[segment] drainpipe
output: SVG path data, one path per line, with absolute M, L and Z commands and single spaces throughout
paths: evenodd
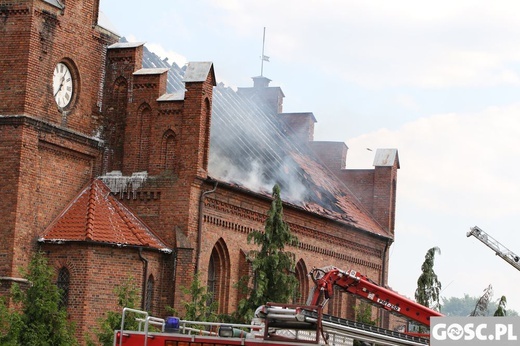
M 145 303 L 147 286 L 148 266 L 148 260 L 142 256 L 142 247 L 139 247 L 139 252 L 138 252 L 140 260 L 143 262 L 143 276 L 142 289 L 141 306 L 141 310 L 145 311 Z
M 195 274 L 197 274 L 199 269 L 199 267 L 201 248 L 202 226 L 203 222 L 204 200 L 205 196 L 216 191 L 218 183 L 216 180 L 214 188 L 211 190 L 202 192 L 200 197 L 199 204 L 198 230 L 197 231 L 197 246 L 196 259 Z
M 387 252 L 390 245 L 390 239 L 387 239 L 387 241 L 384 248 L 383 253 L 382 259 L 383 259 L 382 263 L 381 278 L 381 286 L 384 287 L 387 268 L 386 267 L 386 262 Z M 380 320 L 382 324 L 384 323 L 384 313 L 385 313 L 384 309 L 380 309 Z M 382 326 L 384 328 L 386 328 L 383 324 Z
M 173 255 L 172 259 L 173 263 L 172 277 L 173 281 L 172 284 L 172 297 L 171 306 L 174 307 L 175 307 L 176 284 L 177 262 L 178 254 L 178 250 L 179 249 L 175 248 L 172 255 Z

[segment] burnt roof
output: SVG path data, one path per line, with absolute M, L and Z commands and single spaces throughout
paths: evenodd
M 210 139 L 210 152 L 209 175 L 214 179 L 258 193 L 270 195 L 274 183 L 279 184 L 284 202 L 301 209 L 342 222 L 362 230 L 388 237 L 389 233 L 379 224 L 363 206 L 356 197 L 328 168 L 323 165 L 311 150 L 308 145 L 297 138 L 280 118 L 275 110 L 231 88 L 221 83 L 214 87 Z M 162 60 L 155 54 L 144 47 L 143 68 L 169 68 L 167 92 L 176 95 L 182 94 L 185 88 L 183 80 L 187 67 L 181 67 L 174 63 L 170 65 L 166 59 Z

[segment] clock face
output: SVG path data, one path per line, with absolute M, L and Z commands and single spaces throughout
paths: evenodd
M 69 69 L 65 64 L 60 62 L 56 66 L 54 70 L 53 77 L 53 92 L 54 98 L 57 104 L 60 108 L 64 108 L 68 106 L 71 102 L 74 90 L 73 78 Z

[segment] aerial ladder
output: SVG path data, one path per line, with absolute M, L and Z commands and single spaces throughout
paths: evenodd
M 310 274 L 315 286 L 308 298 L 307 304 L 324 306 L 329 299 L 333 296 L 335 287 L 341 290 L 351 294 L 378 307 L 405 318 L 416 323 L 429 327 L 431 317 L 443 317 L 441 313 L 424 306 L 401 295 L 390 289 L 378 285 L 364 275 L 354 270 L 344 271 L 333 266 L 322 268 L 314 268 Z
M 471 228 L 469 232 L 467 232 L 467 237 L 473 236 L 479 240 L 495 252 L 496 255 L 500 257 L 518 270 L 520 270 L 520 257 L 496 240 L 491 236 L 480 228 L 476 226 Z

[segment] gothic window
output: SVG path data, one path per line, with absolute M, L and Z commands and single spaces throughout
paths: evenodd
M 63 267 L 59 270 L 57 281 L 57 286 L 60 290 L 60 301 L 59 303 L 61 307 L 67 307 L 68 305 L 69 296 L 70 280 L 70 274 L 67 268 Z
M 208 305 L 214 302 L 216 297 L 215 298 L 216 290 L 216 283 L 215 262 L 215 258 L 212 256 L 209 263 L 208 270 L 207 291 L 207 292 L 211 294 L 210 300 L 208 301 Z
M 107 152 L 107 157 L 106 168 L 108 171 L 113 170 L 121 170 L 122 166 L 125 136 L 125 126 L 127 119 L 128 87 L 127 79 L 120 77 L 113 83 L 113 90 L 111 90 L 111 97 L 107 97 L 107 103 L 106 134 L 110 149 L 110 152 Z
M 154 279 L 152 275 L 151 274 L 148 278 L 146 285 L 146 291 L 145 302 L 144 307 L 145 311 L 151 312 L 153 308 L 153 299 L 154 283 Z
M 124 112 L 126 109 L 128 98 L 128 84 L 126 79 L 122 77 L 119 77 L 114 83 L 113 97 L 117 112 Z
M 168 130 L 163 134 L 162 147 L 162 160 L 164 169 L 170 171 L 174 171 L 175 156 L 176 134 L 172 130 Z
M 138 139 L 137 137 L 138 153 L 138 164 L 137 171 L 148 171 L 149 158 L 150 152 L 151 121 L 151 109 L 149 105 L 143 104 L 140 108 L 138 112 L 137 125 L 137 131 Z
M 218 302 L 218 313 L 227 313 L 230 298 L 229 293 L 230 264 L 229 253 L 226 245 L 223 239 L 221 237 L 214 246 L 210 258 L 208 265 L 208 273 L 207 282 L 208 292 L 213 293 L 213 299 Z
M 307 274 L 307 269 L 304 261 L 301 258 L 296 265 L 295 272 L 296 277 L 298 281 L 298 287 L 296 292 L 296 296 L 293 298 L 294 302 L 302 304 L 306 302 L 309 291 L 309 280 Z

